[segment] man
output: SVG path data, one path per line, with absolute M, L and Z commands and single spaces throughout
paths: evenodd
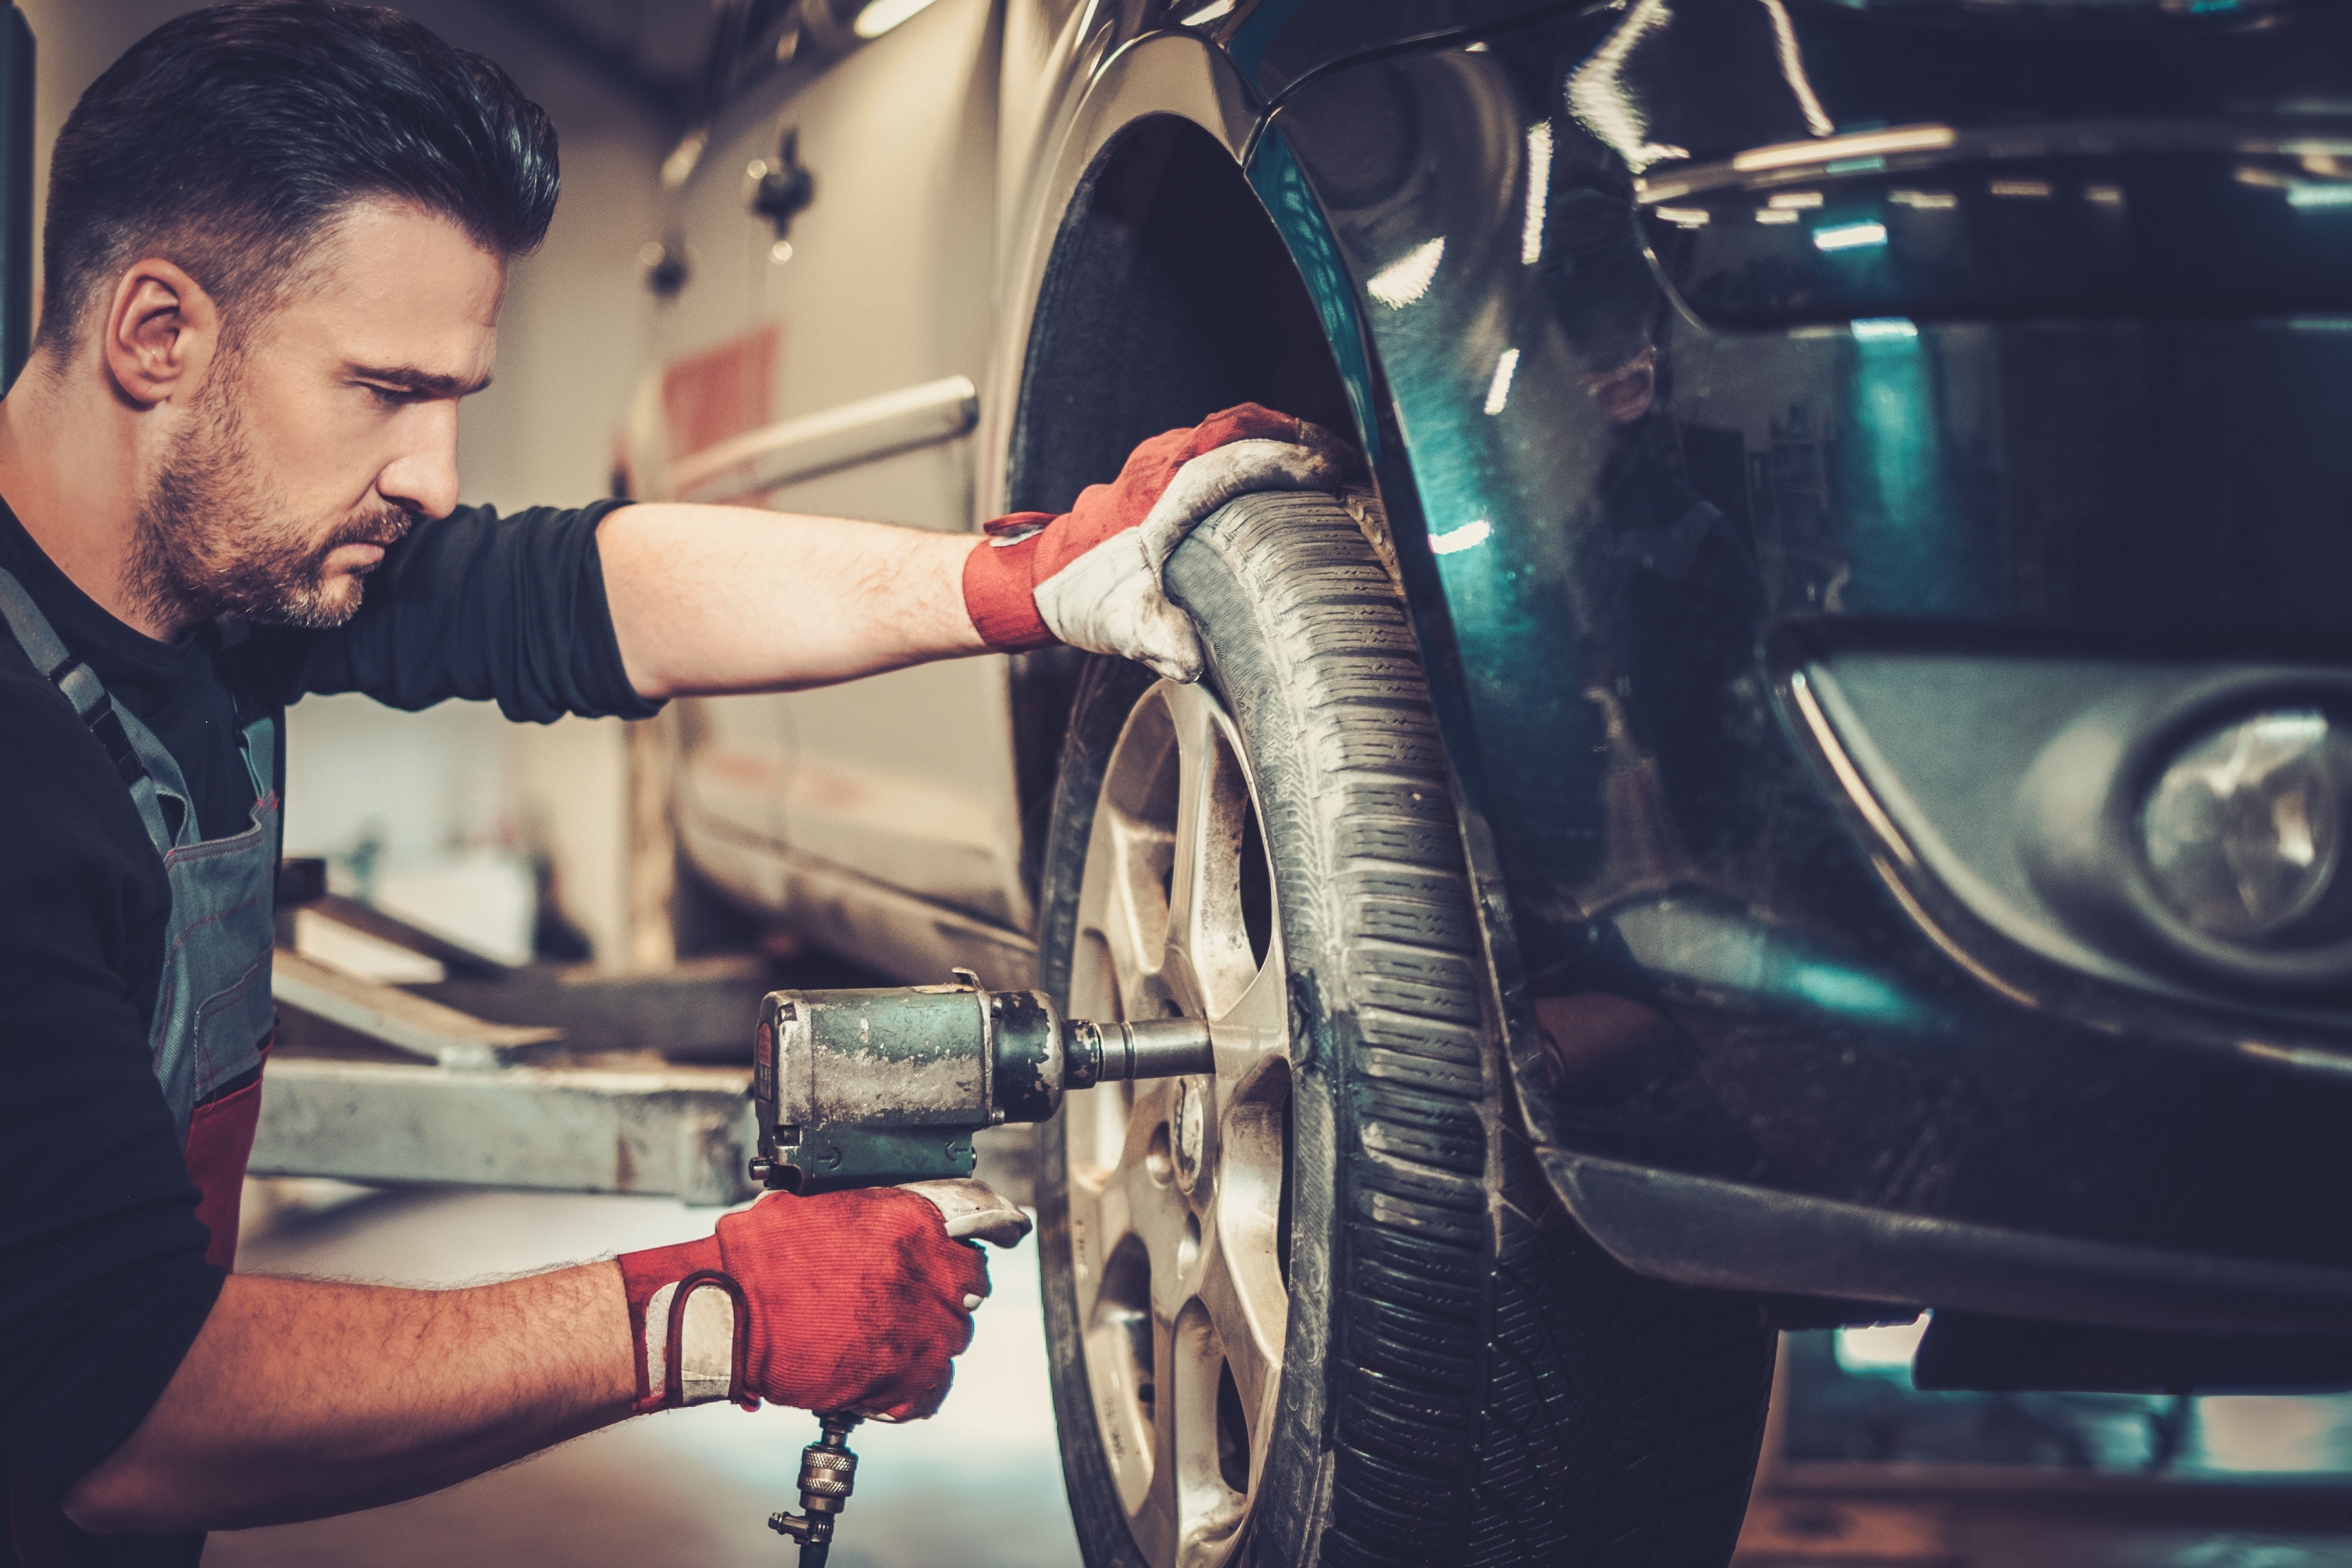
M 11 1526 L 0 1563 L 192 1563 L 205 1530 L 317 1516 L 425 1492 L 631 1414 L 721 1397 L 916 1417 L 936 1409 L 987 1283 L 969 1234 L 1002 1200 L 971 1191 L 770 1198 L 722 1219 L 710 1239 L 463 1290 L 426 1292 L 227 1275 L 270 1022 L 267 972 L 283 706 L 306 692 L 360 690 L 412 709 L 450 697 L 493 698 L 514 718 L 652 713 L 669 695 L 807 687 L 930 659 L 1065 641 L 1193 679 L 1202 653 L 1159 574 L 1184 531 L 1242 488 L 1334 486 L 1339 459 L 1312 427 L 1249 407 L 1155 440 L 1065 516 L 1001 520 L 987 541 L 733 509 L 613 504 L 506 517 L 457 507 L 457 402 L 488 381 L 507 263 L 540 241 L 557 194 L 553 132 L 503 74 L 393 14 L 309 0 L 247 0 L 181 17 L 131 49 L 81 100 L 56 148 L 46 239 L 47 302 L 34 356 L 0 417 L 0 1460 Z

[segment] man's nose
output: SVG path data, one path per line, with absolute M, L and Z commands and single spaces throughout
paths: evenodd
M 381 471 L 376 487 L 383 499 L 430 518 L 439 519 L 453 510 L 458 500 L 457 407 L 454 402 L 421 405 L 411 409 L 401 454 Z

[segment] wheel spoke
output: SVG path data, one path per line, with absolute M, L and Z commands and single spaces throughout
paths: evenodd
M 1167 939 L 1171 975 L 1181 970 L 1190 982 L 1189 1011 L 1213 1018 L 1224 1014 L 1248 985 L 1258 966 L 1245 929 L 1238 872 L 1240 846 L 1250 810 L 1248 789 L 1230 722 L 1211 697 L 1195 687 L 1172 687 L 1168 696 L 1179 752 L 1179 795 Z
M 1217 1330 L 1202 1304 L 1194 1300 L 1173 1324 L 1171 1338 L 1171 1386 L 1167 1399 L 1172 1461 L 1163 1464 L 1173 1502 L 1176 1531 L 1173 1557 L 1177 1568 L 1218 1568 L 1231 1554 L 1246 1512 L 1249 1484 L 1248 1456 L 1219 1406 L 1230 1401 L 1225 1360 Z
M 1129 1016 L 1160 970 L 1166 943 L 1166 915 L 1158 868 L 1172 851 L 1172 833 L 1151 823 L 1123 818 L 1108 810 L 1097 816 L 1092 856 L 1107 868 L 1080 910 L 1081 939 L 1097 942 L 1108 966 L 1093 995 L 1072 994 L 1073 1008 L 1092 1007 L 1094 1016 Z M 1159 1010 L 1151 1006 L 1142 1016 L 1157 1016 Z
M 1211 1021 L 1211 1034 L 1214 1047 L 1220 1083 L 1237 1083 L 1247 1078 L 1265 1057 L 1288 1055 L 1289 1026 L 1287 974 L 1278 940 L 1263 965 L 1229 1010 Z
M 1091 829 L 1087 872 L 1082 883 L 1078 917 L 1079 951 L 1069 999 L 1076 1016 L 1122 1018 L 1163 1016 L 1166 984 L 1161 973 L 1168 943 L 1169 905 L 1177 827 L 1177 796 L 1171 771 L 1178 751 L 1172 715 L 1154 693 L 1139 705 L 1113 753 Z
M 1265 1235 L 1274 1217 L 1234 1205 L 1238 1210 L 1230 1225 L 1220 1215 L 1194 1293 L 1209 1315 L 1240 1397 L 1255 1458 L 1271 1427 L 1272 1400 L 1279 1373 L 1286 1315 L 1286 1292 Z
M 1204 864 L 1204 820 L 1214 816 L 1214 747 L 1202 704 L 1189 694 L 1171 693 L 1166 697 L 1175 726 L 1178 792 L 1165 942 L 1168 965 L 1181 975 L 1187 1000 L 1197 1012 L 1201 1000 L 1192 962 L 1204 879 L 1212 872 Z
M 1095 1310 L 1110 1258 L 1134 1232 L 1130 1197 L 1120 1173 L 1114 1168 L 1095 1180 L 1074 1181 L 1071 1205 L 1077 1310 L 1082 1321 Z

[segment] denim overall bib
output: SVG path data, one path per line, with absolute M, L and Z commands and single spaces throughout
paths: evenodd
M 281 812 L 274 778 L 275 722 L 266 715 L 244 725 L 239 740 L 256 795 L 248 828 L 233 836 L 203 841 L 192 798 L 177 763 L 149 730 L 108 694 L 95 672 L 71 655 L 15 576 L 0 569 L 0 617 L 35 666 L 56 685 L 111 759 L 167 871 L 170 900 L 165 952 L 150 1037 L 151 1063 L 183 1142 L 189 1173 L 201 1196 L 197 1213 L 211 1237 L 206 1258 L 224 1268 L 233 1266 L 242 1184 L 258 1117 L 261 1068 L 275 1024 L 270 972 Z

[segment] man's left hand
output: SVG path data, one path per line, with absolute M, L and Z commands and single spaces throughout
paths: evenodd
M 1192 529 L 1240 494 L 1259 490 L 1336 490 L 1346 481 L 1349 454 L 1331 435 L 1307 421 L 1245 404 L 1213 416 L 1198 426 L 1167 432 L 1137 448 L 1114 483 L 1088 487 L 1066 514 L 1024 513 L 996 520 L 965 562 L 963 586 L 966 608 L 984 641 L 992 648 L 1013 652 L 1061 643 L 1138 660 L 1171 680 L 1195 681 L 1204 670 L 1204 656 L 1189 616 L 1167 598 L 1161 575 L 1169 558 Z

